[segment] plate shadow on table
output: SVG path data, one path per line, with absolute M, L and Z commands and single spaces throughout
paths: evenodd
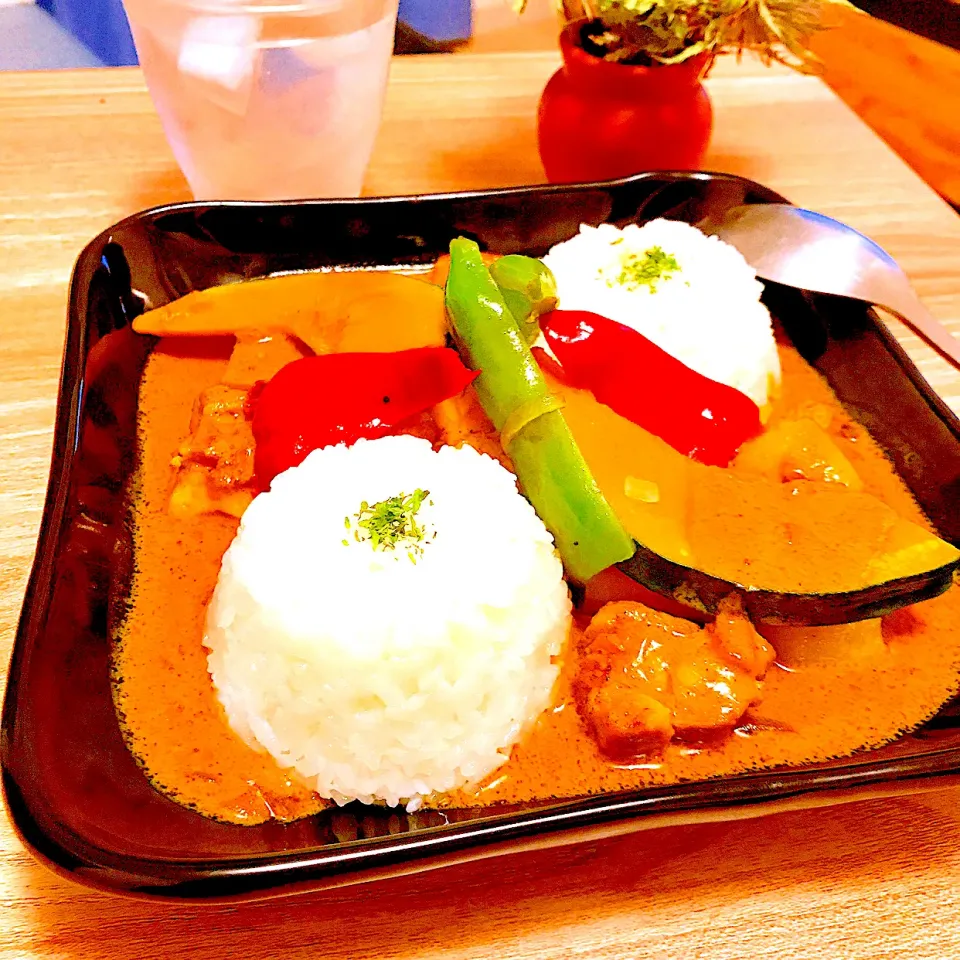
M 500 956 L 511 956 L 509 946 L 534 935 L 541 950 L 555 943 L 561 957 L 578 936 L 599 936 L 608 925 L 622 950 L 633 938 L 641 951 L 651 928 L 658 930 L 658 950 L 689 949 L 708 938 L 725 913 L 749 903 L 754 911 L 776 913 L 783 897 L 796 894 L 842 905 L 866 886 L 875 891 L 895 881 L 899 886 L 929 882 L 931 866 L 949 859 L 952 870 L 960 869 L 960 850 L 956 849 L 955 791 L 921 797 L 863 802 L 828 809 L 794 812 L 753 820 L 661 829 L 603 841 L 453 867 L 444 870 L 270 902 L 209 906 L 122 900 L 69 885 L 30 860 L 20 859 L 14 872 L 24 949 L 42 954 L 81 942 L 86 960 L 150 955 L 155 960 L 191 958 L 323 956 L 324 960 L 481 955 L 492 944 Z M 766 937 L 762 923 L 743 929 L 742 944 Z

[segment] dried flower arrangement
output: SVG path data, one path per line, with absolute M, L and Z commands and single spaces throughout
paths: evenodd
M 824 14 L 832 7 L 850 7 L 848 0 L 557 0 L 566 23 L 584 22 L 581 41 L 586 51 L 606 60 L 637 65 L 676 64 L 702 54 L 714 55 L 752 51 L 766 62 L 779 62 L 804 72 L 813 72 L 819 63 L 809 48 L 809 38 L 824 27 Z M 526 0 L 518 0 L 514 7 L 522 11 Z

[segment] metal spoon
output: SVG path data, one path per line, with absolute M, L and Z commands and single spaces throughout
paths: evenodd
M 715 235 L 737 248 L 761 278 L 815 292 L 847 296 L 880 307 L 901 319 L 954 364 L 960 367 L 960 341 L 932 316 L 913 290 L 906 275 L 893 258 L 873 241 L 849 226 L 819 213 L 785 204 L 755 204 L 733 208 L 718 219 L 708 219 L 698 225 L 706 232 Z

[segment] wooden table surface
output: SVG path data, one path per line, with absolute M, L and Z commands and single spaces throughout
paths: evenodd
M 909 798 L 868 802 L 742 822 L 667 829 L 547 852 L 517 855 L 433 873 L 272 903 L 206 908 L 118 900 L 63 882 L 30 859 L 5 823 L 0 827 L 0 959 L 168 957 L 453 958 L 892 958 L 914 960 L 960 956 L 960 794 L 950 791 Z M 137 70 L 0 75 L 0 661 L 9 654 L 41 512 L 47 471 L 69 275 L 73 260 L 87 240 L 116 220 L 145 206 L 188 198 L 186 186 L 173 161 Z M 708 85 L 716 107 L 716 132 L 707 167 L 752 176 L 800 203 L 840 218 L 871 235 L 898 259 L 933 312 L 960 335 L 960 220 L 818 80 L 733 62 L 721 64 Z M 406 58 L 395 63 L 382 132 L 368 176 L 367 192 L 399 194 L 541 182 L 533 122 L 537 93 L 556 64 L 552 53 Z M 903 343 L 950 405 L 960 411 L 960 374 L 906 333 Z

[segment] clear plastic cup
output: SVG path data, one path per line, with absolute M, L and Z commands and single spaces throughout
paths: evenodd
M 175 156 L 197 199 L 275 200 L 311 197 L 347 197 L 359 195 L 380 121 L 394 38 L 398 0 L 124 0 L 144 76 Z

